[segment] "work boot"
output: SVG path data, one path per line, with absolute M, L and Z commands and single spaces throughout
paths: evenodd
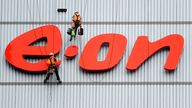
M 44 84 L 48 82 L 47 81 L 45 78 L 44 83 Z
M 61 84 L 63 82 L 60 80 L 58 80 L 58 84 Z

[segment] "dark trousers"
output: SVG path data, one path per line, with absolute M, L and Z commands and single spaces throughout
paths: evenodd
M 54 71 L 56 75 L 57 80 L 59 80 L 60 82 L 60 77 L 59 76 L 57 67 L 54 67 L 55 71 Z M 50 76 L 52 73 L 48 72 L 46 76 L 45 80 L 48 80 Z M 49 67 L 48 71 L 50 71 L 51 68 Z
M 75 40 L 76 36 L 71 36 L 70 39 L 71 42 L 74 37 Z
M 77 36 L 77 30 L 79 26 L 79 25 L 75 27 L 75 33 Z
M 75 29 L 74 27 L 75 31 L 75 34 L 77 34 L 77 30 L 79 26 L 80 27 L 81 26 L 81 22 L 79 21 L 73 21 L 75 24 Z
M 79 21 L 73 21 L 73 22 L 75 25 L 75 27 L 73 28 L 75 32 L 75 36 L 71 36 L 70 39 L 71 42 L 74 37 L 75 40 L 76 37 L 78 28 L 81 26 L 81 22 Z

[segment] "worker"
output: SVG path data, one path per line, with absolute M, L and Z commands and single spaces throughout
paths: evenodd
M 59 76 L 56 64 L 57 61 L 55 57 L 54 58 L 54 53 L 50 53 L 50 55 L 49 53 L 50 57 L 47 61 L 48 68 L 46 77 L 44 81 L 44 83 L 46 83 L 50 76 L 51 75 L 53 74 L 53 70 L 55 72 L 58 82 L 58 83 L 62 83 Z
M 70 37 L 70 41 L 72 41 L 73 37 L 75 40 L 76 36 L 76 33 L 75 28 L 76 30 L 75 25 L 73 22 L 72 25 L 70 36 L 72 37 Z
M 71 42 L 74 37 L 75 40 L 77 33 L 77 29 L 78 31 L 78 36 L 79 35 L 83 35 L 83 29 L 81 25 L 82 24 L 81 20 L 81 16 L 80 16 L 79 12 L 75 12 L 72 18 L 71 28 L 68 28 L 67 33 L 68 34 L 71 36 L 70 39 Z M 79 31 L 78 29 L 79 27 L 80 27 Z
M 82 21 L 81 23 L 81 17 L 79 13 L 79 12 L 76 11 L 73 16 L 72 19 L 72 24 L 73 22 L 72 26 L 74 24 L 75 34 L 77 34 L 77 30 L 79 26 L 81 29 L 82 26 L 81 25 Z M 72 27 L 72 28 L 73 28 L 74 27 Z

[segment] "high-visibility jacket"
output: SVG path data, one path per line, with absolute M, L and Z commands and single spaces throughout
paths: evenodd
M 81 21 L 81 16 L 79 15 L 74 15 L 73 17 L 73 21 Z
M 55 65 L 56 63 L 56 59 L 54 57 L 50 57 L 47 61 L 47 64 L 50 65 Z

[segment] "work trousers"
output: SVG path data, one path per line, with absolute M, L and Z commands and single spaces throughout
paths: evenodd
M 59 76 L 57 67 L 49 67 L 48 71 L 50 71 L 51 68 L 54 68 L 55 69 L 54 73 L 55 72 L 57 80 L 58 80 L 60 81 L 60 77 Z M 45 80 L 48 80 L 50 76 L 52 73 L 48 72 L 46 76 Z

